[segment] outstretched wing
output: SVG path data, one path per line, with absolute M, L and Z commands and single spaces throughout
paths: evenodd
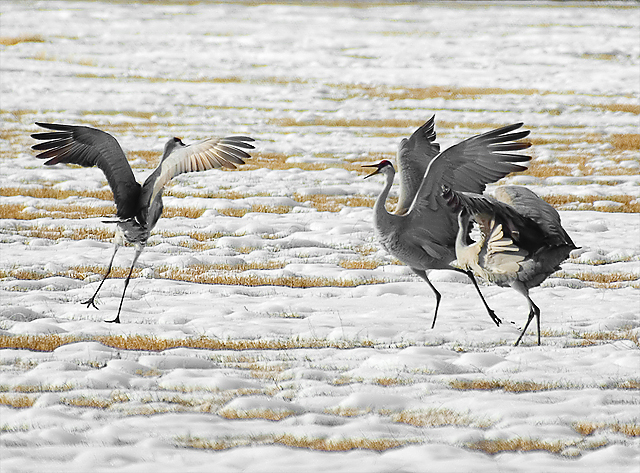
M 552 246 L 556 246 L 567 245 L 575 249 L 575 245 L 562 226 L 560 216 L 556 210 L 532 191 L 524 187 L 518 186 L 504 186 L 498 188 L 495 193 L 496 199 L 509 205 L 515 209 L 519 214 L 532 220 L 541 228 L 545 236 L 545 243 Z
M 543 228 L 534 220 L 523 214 L 517 209 L 506 203 L 489 196 L 470 193 L 463 193 L 447 189 L 443 192 L 443 196 L 454 212 L 464 206 L 477 222 L 494 220 L 502 226 L 501 231 L 505 234 L 505 238 L 511 239 L 521 248 L 532 254 L 548 242 Z M 536 195 L 536 199 L 540 200 Z
M 145 181 L 143 188 L 142 202 L 150 204 L 162 190 L 165 185 L 174 177 L 183 173 L 203 171 L 222 167 L 235 170 L 236 166 L 245 163 L 244 159 L 250 158 L 249 154 L 242 149 L 254 149 L 254 146 L 250 144 L 254 139 L 244 136 L 232 136 L 219 139 L 215 138 L 207 139 L 192 145 L 173 147 L 168 156 L 164 156 L 162 161 L 156 170 Z
M 483 243 L 478 256 L 478 265 L 492 273 L 515 274 L 520 268 L 520 263 L 525 260 L 528 254 L 527 251 L 520 248 L 509 238 L 504 236 L 501 223 L 497 223 L 494 218 L 489 221 L 484 222 L 480 226 L 482 233 Z
M 435 142 L 436 134 L 434 127 L 435 115 L 419 128 L 408 138 L 403 139 L 400 144 L 397 155 L 397 163 L 400 185 L 399 197 L 395 212 L 397 214 L 404 214 L 410 207 L 421 184 L 426 170 L 429 164 L 440 151 L 440 145 Z
M 76 164 L 86 167 L 97 166 L 103 171 L 112 190 L 117 209 L 117 217 L 124 219 L 132 218 L 137 212 L 141 187 L 135 179 L 134 175 L 123 151 L 115 138 L 110 134 L 100 130 L 88 127 L 35 122 L 39 127 L 55 131 L 32 134 L 32 138 L 46 141 L 35 145 L 31 148 L 42 152 L 35 157 L 47 160 L 44 165 L 54 165 L 60 163 Z
M 433 211 L 437 210 L 441 203 L 441 186 L 445 185 L 455 191 L 481 194 L 486 189 L 486 184 L 494 182 L 512 172 L 527 170 L 525 165 L 517 164 L 531 160 L 529 156 L 509 153 L 530 147 L 532 143 L 516 141 L 528 136 L 529 131 L 522 131 L 511 133 L 521 127 L 523 123 L 516 123 L 465 140 L 449 148 L 437 156 L 430 162 L 411 209 L 426 205 Z

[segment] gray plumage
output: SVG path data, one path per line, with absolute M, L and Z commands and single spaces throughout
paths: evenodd
M 522 171 L 527 168 L 519 163 L 527 162 L 531 157 L 510 153 L 528 148 L 530 143 L 517 141 L 527 136 L 529 131 L 514 131 L 521 127 L 522 123 L 506 126 L 465 140 L 439 153 L 440 146 L 435 142 L 434 116 L 408 138 L 401 141 L 397 156 L 400 179 L 400 198 L 394 213 L 387 212 L 385 204 L 394 180 L 395 171 L 391 162 L 386 160 L 364 167 L 374 167 L 375 171 L 366 177 L 381 173 L 386 176 L 386 184 L 374 207 L 374 224 L 378 241 L 387 251 L 409 267 L 430 286 L 436 297 L 436 304 L 432 326 L 435 326 L 441 296 L 428 278 L 427 271 L 435 269 L 449 269 L 463 272 L 471 279 L 492 320 L 498 325 L 502 322 L 489 307 L 481 293 L 472 272 L 459 269 L 449 265 L 455 258 L 455 242 L 458 229 L 457 219 L 447 207 L 441 191 L 441 186 L 446 185 L 458 191 L 482 193 L 488 183 L 494 182 L 512 172 Z
M 515 345 L 518 345 L 535 315 L 538 333 L 538 345 L 540 345 L 540 310 L 529 297 L 529 289 L 538 286 L 553 273 L 560 269 L 560 265 L 576 247 L 562 226 L 558 212 L 529 189 L 517 186 L 498 187 L 493 197 L 453 191 L 445 186 L 443 190 L 443 196 L 458 214 L 459 229 L 456 239 L 456 255 L 458 263 L 463 269 L 470 270 L 477 276 L 503 287 L 511 286 L 527 299 L 530 311 L 527 322 Z M 471 240 L 469 235 L 472 218 L 481 230 L 478 241 Z
M 117 211 L 117 224 L 113 254 L 106 273 L 94 295 L 84 303 L 97 309 L 94 300 L 111 271 L 112 264 L 119 247 L 127 242 L 135 245 L 136 251 L 127 278 L 116 318 L 110 322 L 118 323 L 124 297 L 134 266 L 163 210 L 162 193 L 164 186 L 174 177 L 182 173 L 200 171 L 223 167 L 233 169 L 251 156 L 242 149 L 253 149 L 253 139 L 245 136 L 232 136 L 219 139 L 211 138 L 187 146 L 178 138 L 172 138 L 166 143 L 160 164 L 142 185 L 137 182 L 123 150 L 113 136 L 103 131 L 91 127 L 36 122 L 39 127 L 54 131 L 32 134 L 31 137 L 45 142 L 31 146 L 33 150 L 42 151 L 36 158 L 49 160 L 44 165 L 54 165 L 60 163 L 76 164 L 86 167 L 97 166 L 103 171 L 112 190 Z

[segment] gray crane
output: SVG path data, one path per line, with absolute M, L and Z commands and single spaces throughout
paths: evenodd
M 386 185 L 377 199 L 374 208 L 374 224 L 377 238 L 382 246 L 427 283 L 436 296 L 436 303 L 432 325 L 435 326 L 441 295 L 428 278 L 427 270 L 445 269 L 463 272 L 471 279 L 492 321 L 497 325 L 502 322 L 488 305 L 481 293 L 473 273 L 450 265 L 455 258 L 455 244 L 458 226 L 456 217 L 447 206 L 441 190 L 442 185 L 461 191 L 480 193 L 484 191 L 487 183 L 495 182 L 510 173 L 525 170 L 525 166 L 518 164 L 530 160 L 529 156 L 509 153 L 528 148 L 530 143 L 518 141 L 528 135 L 529 131 L 516 131 L 523 123 L 512 124 L 465 140 L 441 152 L 434 131 L 435 115 L 408 138 L 401 141 L 397 154 L 397 161 L 400 177 L 400 190 L 398 203 L 393 214 L 387 211 L 385 204 L 394 180 L 395 171 L 391 162 L 387 160 L 363 167 L 374 167 L 375 171 L 364 178 L 381 173 L 386 176 Z
M 536 317 L 538 335 L 537 342 L 541 345 L 540 324 L 540 310 L 529 296 L 529 289 L 538 286 L 560 267 L 560 263 L 568 257 L 571 251 L 577 248 L 562 226 L 558 212 L 529 189 L 518 186 L 497 187 L 494 198 L 487 196 L 454 191 L 444 185 L 443 196 L 454 211 L 458 213 L 458 233 L 456 239 L 456 255 L 458 264 L 464 269 L 471 271 L 477 276 L 503 287 L 510 286 L 526 298 L 529 305 L 529 315 L 525 326 L 515 344 L 519 344 L 534 316 Z M 481 232 L 475 243 L 470 237 L 472 218 Z
M 32 134 L 33 138 L 47 141 L 31 146 L 34 150 L 43 151 L 35 157 L 47 160 L 44 165 L 54 165 L 60 163 L 76 164 L 86 167 L 96 166 L 103 171 L 112 190 L 117 211 L 115 221 L 104 223 L 117 223 L 113 254 L 105 274 L 93 296 L 82 304 L 96 308 L 95 298 L 111 271 L 115 256 L 120 246 L 127 242 L 135 246 L 135 254 L 125 283 L 116 319 L 107 322 L 120 323 L 120 315 L 126 291 L 136 262 L 144 248 L 152 230 L 160 217 L 163 209 L 162 194 L 164 186 L 174 177 L 182 173 L 221 168 L 234 169 L 251 156 L 242 149 L 254 149 L 252 138 L 244 136 L 231 136 L 219 139 L 211 138 L 189 145 L 174 137 L 166 142 L 160 164 L 146 180 L 142 186 L 137 182 L 125 155 L 117 140 L 108 133 L 91 127 L 35 122 L 39 127 L 54 131 Z

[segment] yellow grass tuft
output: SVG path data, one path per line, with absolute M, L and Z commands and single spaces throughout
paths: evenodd
M 23 395 L 14 395 L 0 394 L 0 405 L 4 405 L 9 406 L 15 408 L 25 408 L 32 407 L 35 402 L 36 398 L 31 396 Z
M 622 424 L 618 422 L 614 423 L 607 423 L 601 422 L 597 423 L 589 421 L 583 421 L 574 424 L 573 427 L 576 431 L 582 435 L 591 435 L 597 430 L 608 430 L 621 433 L 630 437 L 640 437 L 640 424 L 637 423 L 633 424 Z
M 622 330 L 612 331 L 588 332 L 578 333 L 575 334 L 578 338 L 583 340 L 585 345 L 593 344 L 598 341 L 610 341 L 627 340 L 632 341 L 635 345 L 640 346 L 640 342 L 638 333 L 631 329 L 626 329 Z
M 41 43 L 45 42 L 44 38 L 39 35 L 29 35 L 25 34 L 21 35 L 12 37 L 4 36 L 0 37 L 0 45 L 7 46 L 12 46 L 21 43 Z
M 567 447 L 574 444 L 563 441 L 557 441 L 553 442 L 537 439 L 533 439 L 518 437 L 510 439 L 483 440 L 466 444 L 467 448 L 475 450 L 479 450 L 489 454 L 496 454 L 506 452 L 518 452 L 541 451 L 547 451 L 555 454 L 559 454 Z
M 321 194 L 312 194 L 308 195 L 294 194 L 293 199 L 299 202 L 308 204 L 320 211 L 333 212 L 338 212 L 347 207 L 373 207 L 375 201 L 375 197 L 364 195 L 341 196 Z M 392 196 L 388 200 L 388 205 L 395 205 L 397 198 Z
M 488 423 L 479 424 L 475 421 L 465 414 L 461 414 L 447 409 L 429 409 L 427 410 L 406 410 L 392 416 L 394 422 L 404 423 L 420 427 L 436 427 L 453 425 L 454 426 L 462 426 L 477 425 L 483 428 L 489 427 Z
M 349 269 L 366 269 L 370 270 L 375 269 L 380 266 L 387 264 L 386 262 L 378 260 L 342 260 L 339 264 L 342 268 Z
M 562 386 L 557 383 L 541 383 L 530 381 L 522 381 L 500 380 L 493 379 L 491 380 L 479 379 L 475 380 L 455 379 L 449 383 L 452 388 L 458 390 L 492 390 L 501 389 L 510 392 L 520 393 L 521 392 L 534 392 L 558 389 L 566 386 Z
M 622 112 L 636 114 L 636 115 L 640 114 L 640 105 L 627 103 L 625 104 L 604 104 L 596 105 L 595 107 L 609 111 L 616 112 Z
M 421 88 L 401 87 L 379 86 L 373 86 L 365 84 L 333 84 L 334 87 L 346 89 L 350 93 L 355 96 L 380 97 L 393 101 L 398 100 L 416 100 L 437 99 L 442 98 L 450 100 L 472 98 L 489 95 L 529 95 L 542 93 L 536 89 L 515 89 L 495 88 L 434 86 Z M 443 126 L 439 121 L 438 126 Z
M 620 150 L 627 151 L 638 151 L 640 148 L 640 134 L 634 134 L 629 133 L 625 134 L 616 134 L 612 135 L 609 141 L 613 145 L 615 149 Z M 640 109 L 640 106 L 637 107 Z
M 243 419 L 262 419 L 274 421 L 279 421 L 296 414 L 294 413 L 296 412 L 289 410 L 276 411 L 269 409 L 238 410 L 225 408 L 217 412 L 220 416 L 230 420 Z
M 300 437 L 289 434 L 285 434 L 274 438 L 272 442 L 290 447 L 302 448 L 320 451 L 348 451 L 356 449 L 381 451 L 417 443 L 416 441 L 389 439 L 346 438 L 338 439 L 314 438 L 304 436 Z
M 285 339 L 230 339 L 222 340 L 208 337 L 173 339 L 161 339 L 151 336 L 134 335 L 80 336 L 67 336 L 54 334 L 46 335 L 22 335 L 14 336 L 0 335 L 0 348 L 27 349 L 37 351 L 50 352 L 63 345 L 84 341 L 94 341 L 118 349 L 152 351 L 161 351 L 177 347 L 196 348 L 212 350 L 275 350 L 301 348 L 345 348 L 370 347 L 374 344 L 369 340 L 349 340 L 303 339 L 299 338 Z
M 640 204 L 634 196 L 626 195 L 596 196 L 598 195 L 582 195 L 578 196 L 570 195 L 548 195 L 540 197 L 555 208 L 569 204 L 592 204 L 598 201 L 607 201 L 620 203 L 624 205 L 610 208 L 606 207 L 598 210 L 606 212 L 631 213 L 640 213 Z
M 597 287 L 603 286 L 604 287 L 615 287 L 621 283 L 638 280 L 638 275 L 635 273 L 617 273 L 580 272 L 572 273 L 564 271 L 560 271 L 554 274 L 554 277 L 569 279 L 577 279 L 581 281 L 595 285 Z
M 21 196 L 39 198 L 48 198 L 62 200 L 71 197 L 87 197 L 110 201 L 113 201 L 113 195 L 111 191 L 107 189 L 91 190 L 63 190 L 47 186 L 36 188 L 14 187 L 0 187 L 0 196 L 10 197 L 15 196 Z

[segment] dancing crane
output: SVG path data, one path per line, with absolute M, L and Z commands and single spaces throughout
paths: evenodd
M 456 239 L 456 256 L 459 265 L 479 277 L 503 287 L 511 286 L 528 300 L 529 315 L 525 326 L 515 344 L 519 344 L 534 316 L 536 317 L 538 337 L 537 342 L 541 345 L 540 324 L 540 310 L 529 296 L 529 289 L 538 286 L 552 274 L 560 269 L 559 264 L 567 258 L 572 250 L 577 248 L 562 226 L 558 212 L 529 189 L 518 186 L 498 187 L 494 197 L 458 192 L 443 186 L 443 195 L 452 209 L 458 213 L 458 233 Z M 477 223 L 481 234 L 475 243 L 469 236 L 471 218 Z
M 424 280 L 435 294 L 436 302 L 432 326 L 435 326 L 441 295 L 428 278 L 427 270 L 445 269 L 463 272 L 471 279 L 490 317 L 497 326 L 501 323 L 482 295 L 472 271 L 454 267 L 450 264 L 455 258 L 455 244 L 458 226 L 456 217 L 447 206 L 440 187 L 445 185 L 457 191 L 482 193 L 488 183 L 494 182 L 512 172 L 522 171 L 527 168 L 520 164 L 529 160 L 529 156 L 509 153 L 531 147 L 530 143 L 517 141 L 527 136 L 529 131 L 515 131 L 523 125 L 518 123 L 499 128 L 467 139 L 441 152 L 439 145 L 435 143 L 434 116 L 399 145 L 397 160 L 400 177 L 400 190 L 398 203 L 393 213 L 387 211 L 385 204 L 394 180 L 395 171 L 391 162 L 387 160 L 363 167 L 374 167 L 374 171 L 365 178 L 381 173 L 386 176 L 386 184 L 374 206 L 374 223 L 377 239 L 386 251 L 411 268 L 414 273 Z
M 211 138 L 189 145 L 174 137 L 166 142 L 160 164 L 146 180 L 142 186 L 137 182 L 125 155 L 117 140 L 108 133 L 91 127 L 36 122 L 37 126 L 54 131 L 32 134 L 33 138 L 46 141 L 32 146 L 34 150 L 43 151 L 35 157 L 47 160 L 44 165 L 54 165 L 60 163 L 76 164 L 86 167 L 96 166 L 103 171 L 112 190 L 117 212 L 115 221 L 104 223 L 117 223 L 113 253 L 106 272 L 94 295 L 82 304 L 96 308 L 95 299 L 103 284 L 110 274 L 115 256 L 120 246 L 127 242 L 135 246 L 135 254 L 125 284 L 116 318 L 108 322 L 120 323 L 120 315 L 126 291 L 136 262 L 144 248 L 152 230 L 160 217 L 163 209 L 162 196 L 163 188 L 173 177 L 186 172 L 203 171 L 221 167 L 234 169 L 251 156 L 242 149 L 254 149 L 252 138 L 244 136 L 232 136 L 219 139 Z

